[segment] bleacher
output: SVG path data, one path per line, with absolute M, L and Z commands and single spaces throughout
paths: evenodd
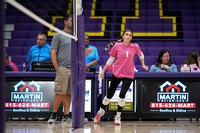
M 100 61 L 97 66 L 97 71 L 99 66 L 104 66 L 109 56 L 107 51 L 103 50 L 107 45 L 118 38 L 124 29 L 129 28 L 133 30 L 134 34 L 132 42 L 138 43 L 144 53 L 146 65 L 150 66 L 154 64 L 161 49 L 168 49 L 172 56 L 172 60 L 178 67 L 180 72 L 180 67 L 184 62 L 189 51 L 194 50 L 200 51 L 200 46 L 199 42 L 200 34 L 200 1 L 196 0 L 138 0 L 100 0 L 94 1 L 88 0 L 84 0 L 83 4 L 85 20 L 85 31 L 90 37 L 91 44 L 97 47 L 100 57 Z M 36 37 L 39 32 L 48 32 L 48 29 L 13 7 L 8 5 L 6 12 L 6 23 L 13 23 L 15 28 L 12 32 L 12 37 L 9 41 L 9 45 L 6 49 L 7 53 L 12 56 L 12 61 L 18 65 L 20 70 L 23 62 L 26 62 L 26 56 L 30 47 L 36 44 Z M 38 15 L 52 24 L 51 18 L 47 15 L 54 11 L 61 12 L 60 17 L 62 13 L 67 10 L 67 2 L 60 0 L 57 2 L 50 0 L 44 4 L 47 5 L 38 4 L 34 1 L 19 0 L 22 4 L 29 8 Z M 144 71 L 141 67 L 141 63 L 136 55 L 135 62 L 136 68 L 140 71 Z M 62 21 L 58 19 L 54 25 L 61 25 Z M 48 36 L 48 42 L 50 45 L 52 36 Z

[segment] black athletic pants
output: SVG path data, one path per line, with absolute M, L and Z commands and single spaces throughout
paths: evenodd
M 113 75 L 113 77 L 111 81 L 110 88 L 109 87 L 108 91 L 107 95 L 106 95 L 108 99 L 111 99 L 113 97 L 116 90 L 121 81 L 122 81 L 122 86 L 119 96 L 119 98 L 124 99 L 127 92 L 133 80 L 134 79 L 126 78 L 118 78 Z M 118 112 L 121 112 L 123 108 L 123 107 L 118 106 Z M 104 109 L 105 107 L 106 106 L 102 104 L 101 107 L 102 108 Z

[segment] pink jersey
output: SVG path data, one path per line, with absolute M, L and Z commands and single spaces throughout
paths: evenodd
M 13 69 L 13 71 L 19 71 L 18 67 L 12 62 L 10 61 L 9 60 L 8 65 L 11 65 Z
M 116 43 L 110 51 L 109 54 L 113 57 L 117 57 L 117 59 L 114 64 L 113 67 L 113 73 L 116 77 L 121 78 L 129 78 L 133 79 L 134 77 L 134 58 L 135 54 L 142 56 L 142 52 L 140 48 L 137 43 L 132 44 L 132 43 L 128 46 L 124 45 L 122 41 L 121 43 Z

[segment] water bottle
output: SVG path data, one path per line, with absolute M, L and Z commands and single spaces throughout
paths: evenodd
M 181 71 L 182 72 L 190 72 L 191 71 L 189 65 L 185 64 L 183 66 L 182 64 Z
M 165 72 L 164 65 L 162 63 L 161 66 L 160 72 Z
M 22 71 L 25 72 L 26 70 L 26 64 L 24 62 L 22 66 Z

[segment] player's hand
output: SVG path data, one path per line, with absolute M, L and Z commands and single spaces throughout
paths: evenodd
M 145 66 L 141 66 L 147 71 L 149 70 L 148 66 L 144 65 Z
M 100 76 L 103 80 L 104 78 L 104 72 L 103 70 L 100 74 Z

